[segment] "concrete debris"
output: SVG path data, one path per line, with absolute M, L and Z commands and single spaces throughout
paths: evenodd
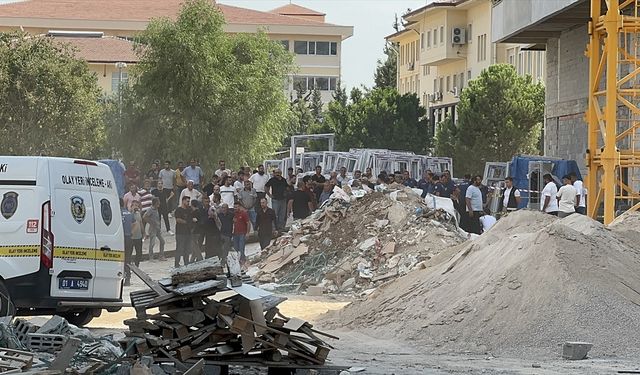
M 10 373 L 41 374 L 94 374 L 103 373 L 110 363 L 115 362 L 123 353 L 118 344 L 111 335 L 100 337 L 95 336 L 85 329 L 80 329 L 70 324 L 63 318 L 59 316 L 54 316 L 39 327 L 34 324 L 23 319 L 14 319 L 10 323 L 0 322 L 0 347 L 0 373 L 11 371 Z
M 593 346 L 593 344 L 584 342 L 565 342 L 563 345 L 563 351 L 562 355 L 564 359 L 575 360 L 581 360 L 586 358 L 588 353 Z
M 345 293 L 355 295 L 378 286 L 413 270 L 426 267 L 428 261 L 443 250 L 465 241 L 467 236 L 457 228 L 457 217 L 450 210 L 442 208 L 440 201 L 427 203 L 415 190 L 398 185 L 390 185 L 385 192 L 374 192 L 357 198 L 341 190 L 309 217 L 292 223 L 290 231 L 282 236 L 253 263 L 260 269 L 254 273 L 253 279 L 261 283 L 280 286 L 279 290 L 292 291 L 302 291 L 313 286 L 322 285 L 324 293 Z

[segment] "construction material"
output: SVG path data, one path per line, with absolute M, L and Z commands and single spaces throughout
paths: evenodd
M 586 358 L 588 353 L 593 346 L 593 344 L 584 342 L 565 342 L 563 345 L 563 350 L 562 355 L 564 359 L 575 360 L 581 360 Z
M 332 346 L 317 336 L 323 334 L 315 331 L 310 323 L 298 319 L 286 317 L 279 312 L 277 305 L 286 299 L 275 298 L 270 293 L 246 284 L 237 287 L 231 286 L 225 275 L 212 275 L 210 271 L 200 273 L 195 270 L 217 270 L 209 260 L 172 271 L 171 283 L 155 281 L 138 269 L 135 274 L 140 274 L 147 285 L 154 288 L 131 293 L 131 300 L 137 314 L 136 318 L 124 321 L 129 328 L 120 343 L 130 359 L 153 355 L 155 362 L 172 362 L 183 371 L 187 371 L 187 361 L 248 362 L 264 364 L 275 361 L 283 365 L 323 365 Z M 238 292 L 224 298 L 213 298 L 217 293 L 231 291 Z M 190 280 L 187 284 L 182 283 L 174 284 L 175 280 Z M 156 293 L 156 287 L 162 288 L 164 294 Z M 196 373 L 200 367 L 188 369 Z
M 357 194 L 349 188 L 344 190 L 337 188 L 328 203 L 307 218 L 293 222 L 290 231 L 276 240 L 275 244 L 265 250 L 255 262 L 254 279 L 264 284 L 286 285 L 297 290 L 304 290 L 311 286 L 318 287 L 311 292 L 342 293 L 357 294 L 376 287 L 416 269 L 423 268 L 421 263 L 428 260 L 443 250 L 467 240 L 466 234 L 458 229 L 456 216 L 439 203 L 441 198 L 430 197 L 427 203 L 420 195 L 418 191 L 395 184 L 384 193 L 376 192 Z
M 442 252 L 430 260 L 430 268 L 413 272 L 378 289 L 361 302 L 357 301 L 321 323 L 326 329 L 337 326 L 371 330 L 378 336 L 400 337 L 426 347 L 434 353 L 451 352 L 493 353 L 505 356 L 559 358 L 559 345 L 577 338 L 595 344 L 589 355 L 639 356 L 640 337 L 628 333 L 640 330 L 640 250 L 638 246 L 638 227 L 633 231 L 622 222 L 608 228 L 586 216 L 577 214 L 561 219 L 540 212 L 517 211 L 498 221 L 491 230 L 474 240 Z

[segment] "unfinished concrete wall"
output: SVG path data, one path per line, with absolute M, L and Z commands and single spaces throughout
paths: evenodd
M 545 156 L 559 157 L 576 160 L 583 174 L 586 173 L 585 160 L 585 153 L 587 145 L 587 126 L 584 115 L 587 108 L 588 84 L 588 59 L 584 53 L 588 40 L 586 26 L 563 32 L 559 38 L 549 39 L 547 46 L 546 104 L 545 113 L 544 152 Z

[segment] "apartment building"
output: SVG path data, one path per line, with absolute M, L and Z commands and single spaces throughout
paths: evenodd
M 434 129 L 447 115 L 456 121 L 456 108 L 460 94 L 470 80 L 474 79 L 486 68 L 492 64 L 501 63 L 511 63 L 521 75 L 528 74 L 537 80 L 544 81 L 545 53 L 536 45 L 502 44 L 492 43 L 491 26 L 492 0 L 439 0 L 403 15 L 404 29 L 387 37 L 387 41 L 394 43 L 397 47 L 398 55 L 398 67 L 397 88 L 400 93 L 415 93 L 427 109 Z
M 121 83 L 127 79 L 129 70 L 137 61 L 132 49 L 134 45 L 130 41 L 145 28 L 151 19 L 163 17 L 175 19 L 182 5 L 182 0 L 24 0 L 0 5 L 0 32 L 20 29 L 35 35 L 49 34 L 53 30 L 56 37 L 77 47 L 79 57 L 84 57 L 98 77 L 101 86 L 107 95 L 115 92 Z M 330 101 L 341 74 L 342 42 L 353 35 L 353 27 L 332 24 L 325 21 L 325 14 L 293 4 L 289 4 L 266 12 L 217 3 L 217 7 L 223 14 L 226 20 L 225 31 L 229 33 L 255 33 L 262 29 L 271 39 L 281 42 L 284 47 L 294 54 L 298 69 L 292 73 L 285 90 L 289 97 L 294 96 L 294 82 L 309 90 L 318 88 L 325 103 Z

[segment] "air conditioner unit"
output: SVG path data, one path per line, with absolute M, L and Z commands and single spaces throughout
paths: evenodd
M 407 63 L 407 70 L 409 71 L 413 71 L 415 68 L 415 63 L 413 62 L 409 62 L 411 63 Z
M 466 29 L 463 27 L 454 27 L 452 30 L 452 44 L 457 45 L 462 45 L 466 44 Z

